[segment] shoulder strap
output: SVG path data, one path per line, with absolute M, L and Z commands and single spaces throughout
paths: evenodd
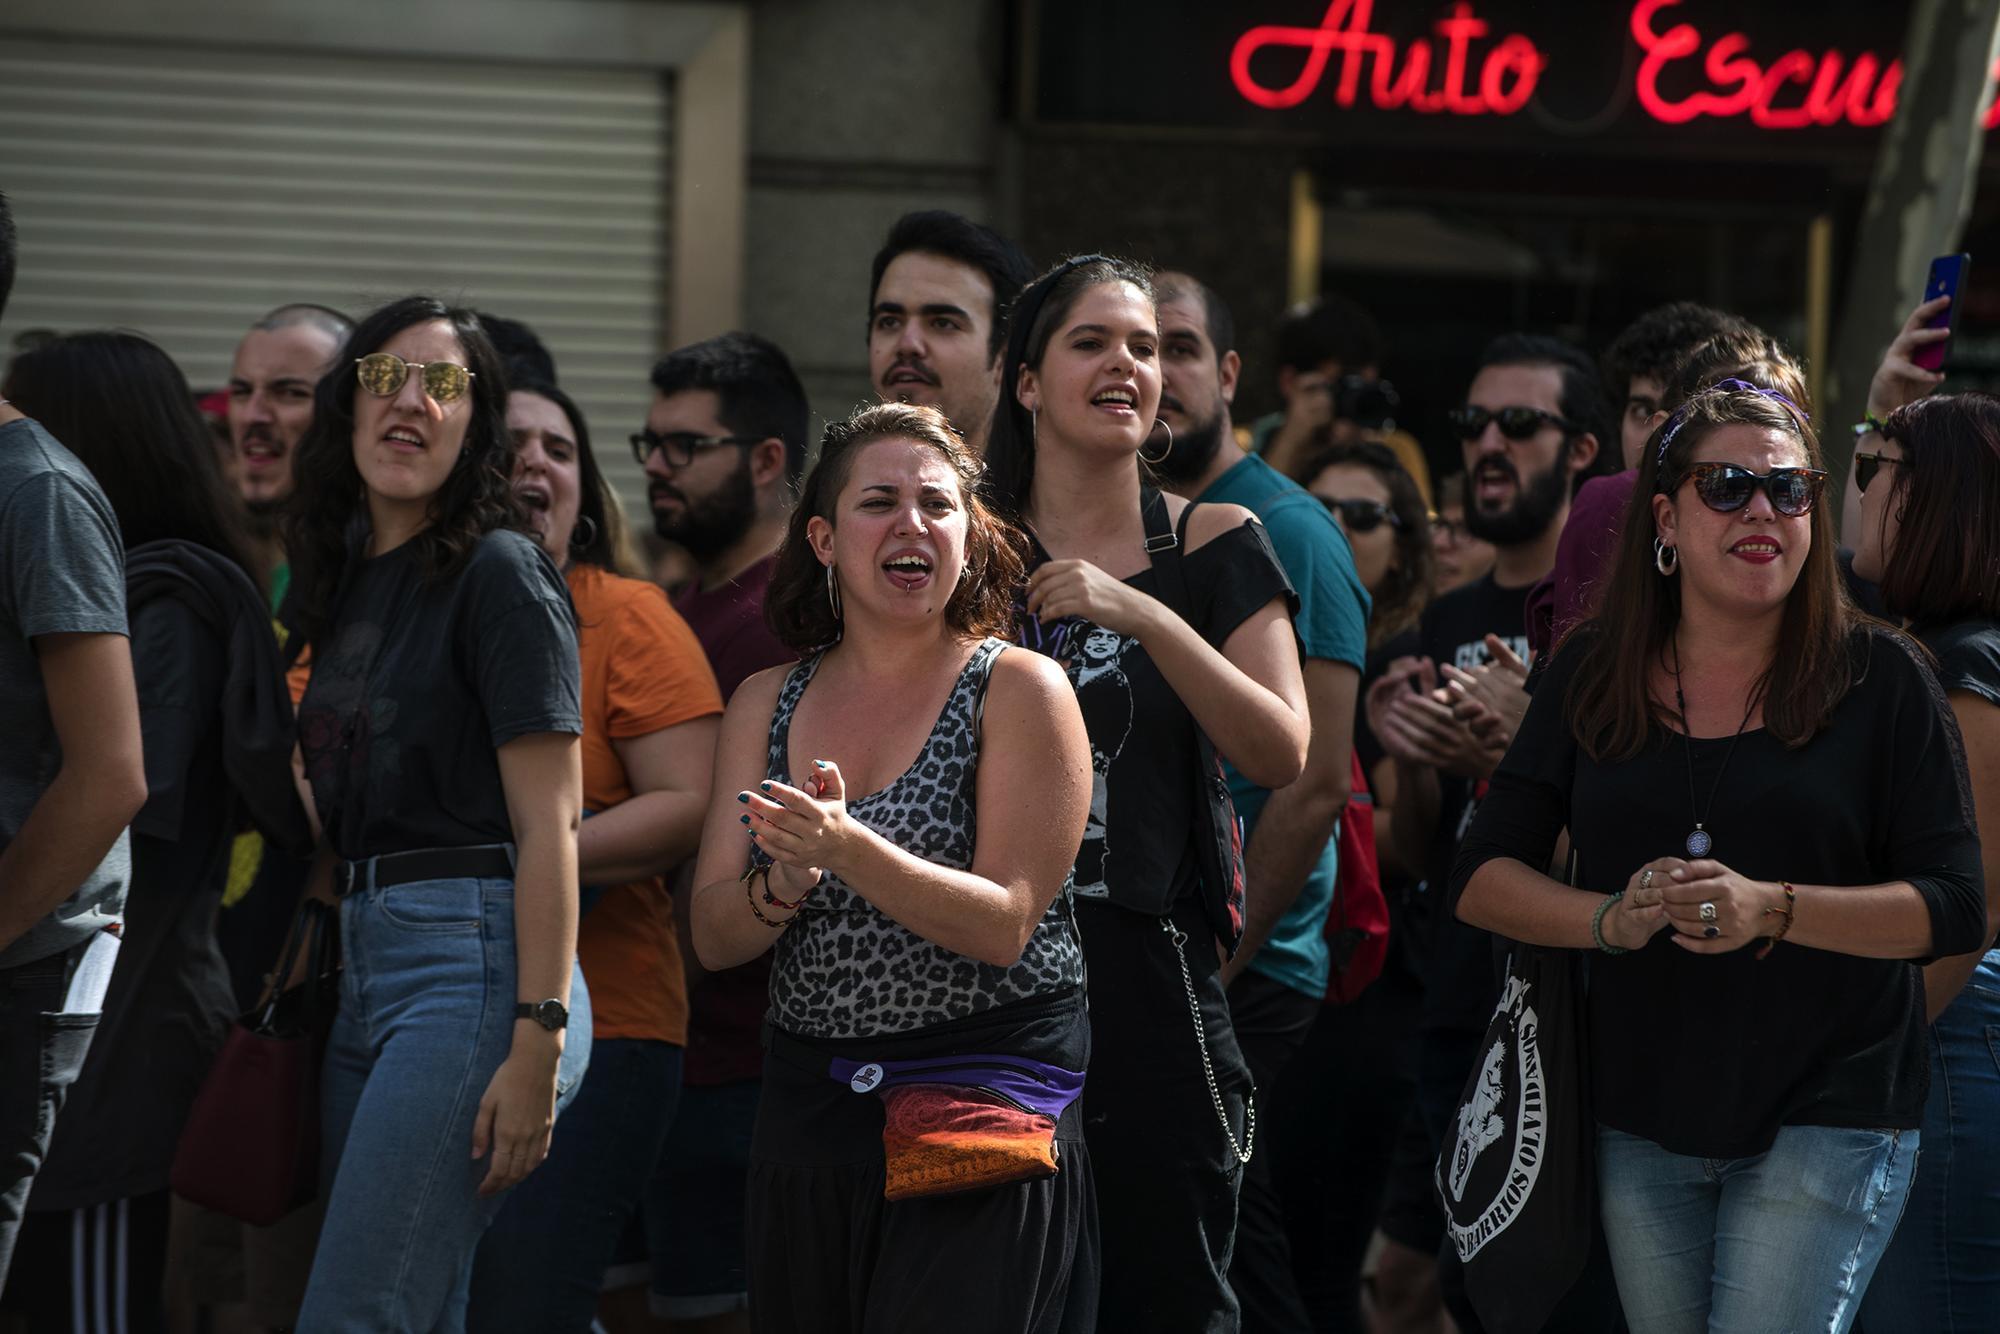
M 1142 490 L 1142 510 L 1146 533 L 1145 548 L 1149 553 L 1161 601 L 1190 622 L 1192 607 L 1182 563 L 1185 550 L 1185 535 L 1188 519 L 1196 506 L 1192 502 L 1183 509 L 1178 525 L 1170 524 L 1164 498 L 1159 491 L 1149 487 Z

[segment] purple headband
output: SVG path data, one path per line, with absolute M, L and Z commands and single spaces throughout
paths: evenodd
M 1718 393 L 1737 392 L 1748 392 L 1780 402 L 1800 419 L 1810 421 L 1809 415 L 1783 393 L 1775 389 L 1759 386 L 1741 379 L 1727 378 L 1716 382 L 1696 393 L 1674 411 L 1664 430 L 1656 459 L 1656 483 L 1670 445 L 1684 424 L 1689 408 L 1698 400 Z

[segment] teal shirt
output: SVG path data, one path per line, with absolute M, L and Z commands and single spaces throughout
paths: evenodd
M 1252 454 L 1231 468 L 1196 499 L 1241 505 L 1257 515 L 1300 599 L 1294 623 L 1302 659 L 1323 659 L 1363 669 L 1371 602 L 1359 579 L 1345 532 L 1317 499 Z M 1298 898 L 1248 965 L 1249 969 L 1316 998 L 1325 994 L 1332 958 L 1322 930 L 1331 907 L 1338 865 L 1337 840 L 1330 837 Z M 1246 847 L 1270 793 L 1229 767 L 1227 774 L 1237 811 L 1244 822 Z

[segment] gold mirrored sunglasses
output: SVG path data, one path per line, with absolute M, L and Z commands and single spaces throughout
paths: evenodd
M 410 363 L 393 354 L 378 352 L 356 359 L 358 382 L 362 388 L 377 396 L 390 397 L 401 391 L 412 371 L 419 373 L 424 393 L 441 405 L 450 404 L 465 396 L 475 374 L 463 366 L 448 362 Z

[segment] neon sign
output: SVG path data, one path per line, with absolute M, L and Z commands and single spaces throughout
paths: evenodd
M 1443 43 L 1443 76 L 1439 87 L 1430 86 L 1436 48 L 1427 37 L 1414 40 L 1399 60 L 1395 41 L 1370 29 L 1374 0 L 1331 0 L 1318 28 L 1263 24 L 1241 34 L 1231 54 L 1231 75 L 1239 94 L 1255 105 L 1270 109 L 1290 108 L 1304 102 L 1320 84 L 1335 52 L 1341 59 L 1333 96 L 1337 106 L 1353 107 L 1358 99 L 1364 63 L 1368 66 L 1370 104 L 1381 110 L 1407 108 L 1424 114 L 1512 115 L 1527 104 L 1547 63 L 1539 48 L 1518 33 L 1504 37 L 1482 55 L 1476 88 L 1467 88 L 1474 43 L 1488 36 L 1491 25 L 1473 16 L 1471 4 L 1461 0 L 1434 27 Z M 1307 51 L 1303 69 L 1293 83 L 1276 89 L 1258 82 L 1250 69 L 1251 61 L 1266 48 L 1293 48 Z
M 1331 0 L 1317 28 L 1264 24 L 1242 32 L 1231 51 L 1230 74 L 1238 94 L 1256 107 L 1278 110 L 1300 106 L 1326 82 L 1332 65 L 1332 101 L 1341 108 L 1354 108 L 1362 99 L 1365 72 L 1367 104 L 1379 110 L 1470 116 L 1516 114 L 1531 100 L 1549 61 L 1527 36 L 1511 33 L 1489 44 L 1491 24 L 1475 16 L 1470 0 L 1457 0 L 1428 36 L 1414 39 L 1402 50 L 1391 36 L 1371 31 L 1375 0 Z M 1878 127 L 1893 116 L 1904 75 L 1903 62 L 1868 52 L 1787 50 L 1765 64 L 1753 55 L 1749 36 L 1734 30 L 1710 40 L 1691 22 L 1672 22 L 1663 29 L 1656 20 L 1685 0 L 1636 0 L 1626 26 L 1641 53 L 1632 93 L 1646 116 L 1665 125 L 1680 125 L 1705 117 L 1746 117 L 1759 128 L 1783 131 L 1827 126 Z M 1281 86 L 1262 83 L 1250 68 L 1254 59 L 1276 50 L 1305 53 L 1296 78 Z M 1693 72 L 1703 85 L 1673 96 L 1662 83 L 1680 84 Z M 1984 119 L 1987 129 L 2000 125 L 2000 98 Z

